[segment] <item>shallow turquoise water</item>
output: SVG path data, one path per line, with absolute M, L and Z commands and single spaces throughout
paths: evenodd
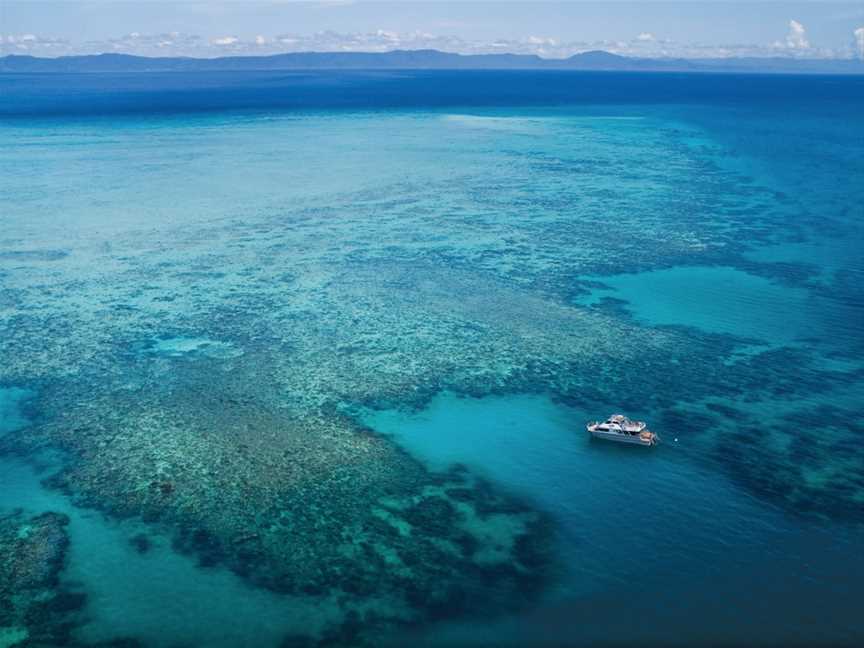
M 813 314 L 822 305 L 808 302 L 809 295 L 806 290 L 781 285 L 768 279 L 727 267 L 679 267 L 636 274 L 625 274 L 599 279 L 610 288 L 594 289 L 588 301 L 595 303 L 606 296 L 624 300 L 636 318 L 651 326 L 666 325 L 691 326 L 708 332 L 730 334 L 762 341 L 785 344 L 794 343 L 797 338 L 809 335 Z
M 13 432 L 26 426 L 28 422 L 22 410 L 25 401 L 36 395 L 30 390 L 12 387 L 10 388 L 0 388 L 0 434 L 4 434 Z
M 152 546 L 145 554 L 139 554 L 131 540 L 141 532 L 153 534 L 153 530 L 137 522 L 118 523 L 105 519 L 100 513 L 74 508 L 64 496 L 39 485 L 40 475 L 24 462 L 5 459 L 0 463 L 0 506 L 4 510 L 19 508 L 35 512 L 47 510 L 65 513 L 71 517 L 69 528 L 71 547 L 68 565 L 62 583 L 73 591 L 85 591 L 88 595 L 86 614 L 77 635 L 83 641 L 96 642 L 132 636 L 152 646 L 175 646 L 180 642 L 191 645 L 240 646 L 277 645 L 285 635 L 302 628 L 313 628 L 327 622 L 329 610 L 305 607 L 297 602 L 249 586 L 227 570 L 201 570 L 193 559 L 172 552 L 170 538 L 160 533 L 148 536 Z
M 73 634 L 81 643 L 131 635 L 146 645 L 279 645 L 287 634 L 318 638 L 330 625 L 405 644 L 407 623 L 426 613 L 421 595 L 407 602 L 392 588 L 362 593 L 347 575 L 329 591 L 277 593 L 252 584 L 289 589 L 292 572 L 277 572 L 297 552 L 329 564 L 350 509 L 366 507 L 392 521 L 375 491 L 420 487 L 457 462 L 554 524 L 556 561 L 541 593 L 521 591 L 496 617 L 478 600 L 410 628 L 409 641 L 422 645 L 500 642 L 708 644 L 861 643 L 864 632 L 856 606 L 864 583 L 864 458 L 859 410 L 864 398 L 864 202 L 861 93 L 851 80 L 800 79 L 810 93 L 774 80 L 773 98 L 730 96 L 710 104 L 685 101 L 676 79 L 664 77 L 650 97 L 541 106 L 507 102 L 324 107 L 112 112 L 22 115 L 0 122 L 0 196 L 0 509 L 57 510 L 69 514 L 70 553 L 60 582 L 89 595 Z M 587 441 L 583 423 L 618 410 L 648 420 L 666 444 L 649 452 Z M 386 557 L 380 580 L 406 563 L 386 545 L 368 542 Z M 190 529 L 199 546 L 177 553 L 171 543 Z M 64 492 L 38 480 L 66 466 Z M 140 555 L 129 541 L 143 531 L 154 547 Z M 367 445 L 360 423 L 385 439 L 385 447 Z M 284 535 L 305 521 L 296 511 L 313 511 L 301 537 Z M 435 536 L 417 520 L 394 528 Z M 230 540 L 222 555 L 208 541 L 221 533 Z M 525 76 L 525 96 L 549 80 Z M 832 102 L 800 101 L 825 91 L 832 86 Z M 640 614 L 620 615 L 621 601 L 637 604 Z
M 691 645 L 712 636 L 712 641 L 774 641 L 794 642 L 806 632 L 814 643 L 853 642 L 858 633 L 858 613 L 853 594 L 862 565 L 845 560 L 853 547 L 843 529 L 798 524 L 774 506 L 768 506 L 726 479 L 681 457 L 686 451 L 675 430 L 664 431 L 664 445 L 657 448 L 620 447 L 589 440 L 580 424 L 594 414 L 555 404 L 544 396 L 515 396 L 475 399 L 443 394 L 421 412 L 390 410 L 367 413 L 363 419 L 438 471 L 463 463 L 496 483 L 506 485 L 551 513 L 560 524 L 560 548 L 566 572 L 543 606 L 521 620 L 504 625 L 441 627 L 430 641 L 479 641 L 489 645 L 529 642 L 540 633 L 549 641 L 572 641 L 574 622 L 585 641 L 629 642 L 637 631 L 645 640 Z M 620 610 L 610 610 L 623 590 L 639 601 L 639 620 L 621 618 Z M 829 609 L 833 625 L 815 634 L 811 624 Z M 815 612 L 810 598 L 821 591 L 820 611 Z M 808 584 L 794 594 L 785 588 L 802 581 Z M 668 627 L 677 628 L 674 640 L 669 638 Z
M 164 530 L 133 520 L 113 520 L 96 511 L 76 507 L 60 492 L 47 488 L 41 481 L 61 468 L 65 459 L 52 453 L 43 453 L 31 458 L 35 464 L 16 457 L 0 457 L 0 512 L 21 508 L 29 512 L 54 511 L 69 515 L 70 554 L 61 584 L 69 590 L 88 594 L 87 606 L 76 635 L 81 642 L 101 642 L 123 637 L 133 637 L 151 646 L 201 645 L 216 646 L 245 646 L 278 645 L 283 637 L 300 629 L 323 627 L 335 613 L 327 605 L 307 606 L 302 602 L 251 587 L 228 570 L 216 568 L 202 570 L 193 558 L 181 555 L 171 549 L 171 538 Z M 0 419 L 0 435 L 13 434 L 28 423 L 17 405 L 27 394 L 2 389 L 5 400 Z M 147 537 L 148 549 L 142 553 L 132 541 L 141 533 Z

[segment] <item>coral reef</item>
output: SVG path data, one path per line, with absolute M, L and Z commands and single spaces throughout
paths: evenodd
M 69 641 L 69 634 L 72 624 L 70 616 L 83 606 L 85 595 L 59 590 L 59 574 L 63 567 L 69 541 L 64 527 L 69 523 L 65 515 L 50 512 L 28 518 L 22 511 L 0 515 L 0 647 L 25 646 L 61 645 Z
M 205 366 L 180 367 L 163 392 L 154 384 L 142 393 L 124 390 L 83 401 L 76 392 L 45 390 L 42 406 L 63 412 L 49 426 L 53 439 L 78 459 L 50 482 L 74 495 L 80 504 L 170 524 L 175 529 L 174 548 L 197 556 L 202 566 L 225 564 L 254 583 L 283 593 L 337 602 L 347 621 L 358 620 L 356 642 L 395 623 L 414 623 L 442 617 L 505 610 L 530 598 L 550 575 L 552 526 L 542 515 L 495 491 L 462 469 L 436 476 L 389 442 L 335 412 L 319 417 L 299 417 L 251 393 L 237 393 L 233 374 L 215 370 L 212 359 L 201 359 Z M 201 393 L 201 371 L 210 374 L 209 389 Z M 147 550 L 147 538 L 132 538 L 137 550 Z M 102 398 L 112 402 L 112 414 L 107 417 Z M 242 359 L 257 367 L 255 358 Z
M 752 249 L 808 239 L 818 230 L 854 240 L 849 218 L 863 198 L 852 187 L 828 209 L 779 190 L 692 124 L 649 115 L 603 127 L 584 115 L 493 122 L 428 115 L 363 116 L 364 130 L 338 117 L 311 117 L 304 123 L 252 120 L 256 146 L 212 144 L 220 157 L 226 149 L 265 150 L 254 164 L 233 159 L 232 174 L 254 167 L 266 191 L 247 175 L 228 183 L 244 196 L 213 215 L 214 182 L 176 211 L 154 191 L 138 222 L 117 224 L 111 194 L 86 200 L 80 218 L 98 223 L 70 242 L 62 228 L 51 235 L 24 219 L 0 239 L 0 384 L 33 388 L 34 425 L 0 437 L 0 451 L 29 455 L 45 446 L 65 450 L 70 462 L 51 482 L 84 505 L 169 526 L 177 549 L 197 556 L 202 566 L 225 564 L 255 584 L 338 606 L 341 620 L 321 633 L 286 638 L 286 645 L 351 645 L 372 639 L 391 626 L 497 611 L 529 603 L 551 571 L 553 528 L 541 512 L 462 470 L 437 475 L 352 417 L 353 408 L 421 408 L 441 389 L 475 397 L 495 393 L 547 393 L 565 404 L 652 412 L 661 427 L 685 430 L 693 457 L 705 457 L 752 492 L 798 514 L 862 522 L 864 458 L 855 441 L 861 427 L 851 423 L 862 393 L 860 290 L 853 258 L 829 272 L 806 259 L 758 260 Z M 810 338 L 785 345 L 681 325 L 652 326 L 638 320 L 614 291 L 590 306 L 580 302 L 611 274 L 650 272 L 680 266 L 726 267 L 749 273 L 840 306 L 811 321 Z M 285 153 L 273 143 L 308 137 L 311 174 L 337 178 L 338 170 L 318 168 L 318 138 L 331 128 L 340 133 L 339 152 L 384 147 L 385 159 L 359 179 L 349 163 L 336 185 L 283 181 Z M 144 151 L 150 163 L 129 189 L 137 204 L 141 183 L 149 176 L 177 187 L 175 161 L 161 151 Z M 7 644 L 31 631 L 17 607 L 3 624 Z M 820 427 L 839 412 L 842 420 L 816 442 L 801 441 L 800 427 Z M 834 414 L 811 405 L 814 396 L 835 404 Z M 439 144 L 442 128 L 459 146 Z M 144 537 L 132 541 L 140 552 L 149 547 Z M 201 126 L 202 142 L 215 135 Z

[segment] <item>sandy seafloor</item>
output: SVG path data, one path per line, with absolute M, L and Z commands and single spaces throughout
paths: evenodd
M 0 645 L 232 646 L 479 645 L 862 645 L 860 603 L 864 594 L 864 258 L 864 87 L 856 78 L 760 78 L 758 82 L 655 75 L 649 93 L 630 76 L 491 75 L 482 86 L 508 88 L 477 98 L 459 75 L 407 73 L 401 76 L 217 77 L 201 87 L 153 77 L 142 88 L 121 77 L 91 80 L 0 76 L 7 98 L 0 127 Z M 586 439 L 584 423 L 618 410 L 648 421 L 665 443 L 654 449 L 612 446 Z M 429 85 L 438 83 L 449 101 L 428 101 Z M 573 97 L 546 86 L 567 82 L 580 87 Z

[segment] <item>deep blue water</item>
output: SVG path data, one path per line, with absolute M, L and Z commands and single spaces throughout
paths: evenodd
M 864 95 L 864 80 L 861 76 L 653 73 L 490 71 L 333 71 L 325 72 L 242 72 L 119 74 L 0 74 L 3 97 L 0 113 L 8 116 L 125 113 L 180 113 L 192 111 L 299 109 L 373 109 L 424 108 L 448 106 L 524 106 L 621 104 L 626 105 L 666 104 L 772 105 L 793 104 L 795 111 L 809 107 L 824 111 L 852 104 L 859 105 Z
M 859 602 L 864 594 L 864 425 L 864 77 L 524 72 L 406 72 L 0 75 L 0 515 L 15 509 L 68 514 L 70 547 L 55 590 L 86 593 L 83 609 L 35 620 L 0 615 L 0 640 L 67 623 L 80 644 L 131 636 L 143 645 L 278 646 L 284 638 L 426 645 L 860 645 L 864 641 Z M 554 551 L 541 588 L 513 587 L 517 540 L 534 513 L 549 521 Z M 588 441 L 583 423 L 619 410 L 647 420 L 666 443 L 649 451 Z M 451 500 L 441 494 L 457 464 L 481 480 Z M 446 533 L 450 524 L 469 531 L 466 562 Z M 468 586 L 446 567 L 451 554 L 455 571 L 485 567 Z M 438 513 L 419 517 L 410 502 L 436 505 Z M 330 575 L 324 586 L 309 575 L 309 564 Z M 153 547 L 141 553 L 133 540 L 144 534 Z M 441 603 L 441 582 L 457 591 Z M 494 507 L 489 492 L 513 501 Z

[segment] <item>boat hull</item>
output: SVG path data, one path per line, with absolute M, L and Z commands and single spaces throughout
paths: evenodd
M 616 442 L 646 446 L 651 446 L 655 444 L 655 441 L 648 439 L 644 439 L 637 435 L 622 434 L 613 432 L 607 432 L 599 430 L 589 431 L 590 435 L 595 438 Z

